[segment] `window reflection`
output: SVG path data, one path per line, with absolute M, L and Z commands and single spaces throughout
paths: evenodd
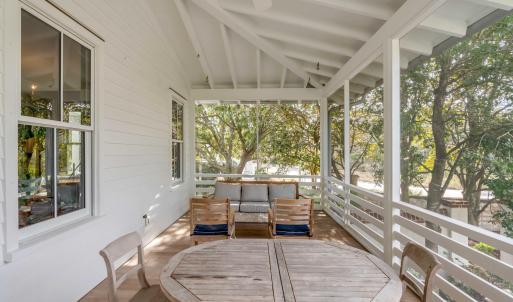
M 57 138 L 58 152 L 57 190 L 58 194 L 57 215 L 63 215 L 80 209 L 85 208 L 85 197 L 84 164 L 85 148 L 84 143 L 85 133 L 78 131 L 59 129 Z
M 60 32 L 35 17 L 22 10 L 21 35 L 21 115 L 47 119 L 60 120 L 60 98 L 59 94 L 60 82 Z
M 78 43 L 65 35 L 63 37 L 63 89 L 64 121 L 76 124 L 87 125 L 91 125 L 91 51 L 87 48 Z
M 27 125 L 18 125 L 18 180 L 19 226 L 20 228 L 46 220 L 54 217 L 54 197 L 55 195 L 53 182 L 54 130 L 50 128 L 38 127 Z

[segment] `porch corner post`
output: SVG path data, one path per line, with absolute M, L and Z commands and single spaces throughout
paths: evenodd
M 394 237 L 394 232 L 400 232 L 400 226 L 394 222 L 394 217 L 401 215 L 399 209 L 394 207 L 394 203 L 400 201 L 400 113 L 400 48 L 399 39 L 387 39 L 384 43 L 383 47 L 384 59 L 384 143 L 384 245 L 384 259 L 388 264 L 397 269 L 399 265 L 394 265 L 394 250 L 400 248 L 399 243 Z
M 328 102 L 327 97 L 324 97 L 319 100 L 320 110 L 320 136 L 321 140 L 320 145 L 320 165 L 321 183 L 321 209 L 324 210 L 326 197 L 327 184 L 329 173 L 329 136 L 328 115 Z
M 344 84 L 344 123 L 344 137 L 343 135 L 344 143 L 344 185 L 345 183 L 344 190 L 344 221 L 346 224 L 350 224 L 349 216 L 351 214 L 349 209 L 350 201 L 350 191 L 348 186 L 350 183 L 351 176 L 351 172 L 350 147 L 350 112 L 351 108 L 350 101 L 350 81 L 345 79 Z

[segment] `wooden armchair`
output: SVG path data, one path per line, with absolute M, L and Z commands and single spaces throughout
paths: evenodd
M 107 280 L 109 284 L 109 301 L 114 302 L 118 302 L 119 300 L 117 289 L 129 276 L 136 274 L 142 289 L 137 292 L 135 296 L 129 300 L 134 302 L 141 301 L 148 301 L 163 302 L 168 300 L 164 294 L 160 289 L 160 285 L 152 285 L 151 287 L 146 278 L 143 256 L 142 241 L 138 233 L 132 232 L 117 239 L 100 251 L 100 254 L 104 259 L 107 269 L 108 276 Z M 114 263 L 131 252 L 137 248 L 138 259 L 138 263 L 120 276 L 118 276 Z
M 203 239 L 207 240 L 221 237 L 232 238 L 235 230 L 235 213 L 231 210 L 229 200 L 226 198 L 221 199 L 207 198 L 192 198 L 190 201 L 190 234 L 196 244 Z
M 276 199 L 273 207 L 268 211 L 269 231 L 271 238 L 302 237 L 312 238 L 313 234 L 313 228 L 314 224 L 313 217 L 313 203 L 311 199 Z
M 403 284 L 403 288 L 407 286 L 424 302 L 427 301 L 432 301 L 432 280 L 441 264 L 433 254 L 425 248 L 419 245 L 411 243 L 408 243 L 405 247 L 402 255 L 400 272 L 399 276 Z M 415 270 L 422 270 L 418 273 L 423 273 L 425 278 L 424 283 L 424 288 L 422 289 L 419 282 L 413 279 L 411 274 L 406 270 L 410 267 L 406 265 L 408 260 L 416 265 L 412 268 Z

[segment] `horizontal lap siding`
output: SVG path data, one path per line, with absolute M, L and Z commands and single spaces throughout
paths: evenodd
M 4 81 L 3 83 L 4 75 L 4 55 L 3 57 L 4 50 L 3 46 L 4 42 L 3 38 L 4 20 L 4 0 L 0 0 L 0 69 L 0 266 L 2 266 L 4 261 L 5 241 L 5 234 L 4 232 L 5 228 L 4 224 L 5 202 L 5 177 L 4 162 L 5 164 L 4 151 L 5 136 L 4 129 L 4 93 Z
M 188 86 L 171 44 L 172 37 L 162 37 L 162 32 L 151 19 L 152 14 L 144 1 L 132 0 L 54 0 L 73 16 L 101 35 L 105 40 L 103 56 L 101 88 L 103 95 L 98 104 L 100 109 L 99 118 L 101 138 L 99 142 L 101 182 L 99 188 L 100 198 L 99 202 L 100 216 L 93 221 L 47 240 L 25 258 L 16 260 L 0 268 L 0 281 L 6 281 L 4 285 L 0 284 L 0 301 L 75 301 L 90 290 L 106 276 L 105 266 L 97 252 L 119 235 L 135 230 L 144 231 L 146 241 L 152 239 L 185 212 L 188 204 L 187 200 L 192 188 L 192 178 L 187 176 L 185 184 L 174 190 L 169 190 L 170 178 L 170 86 L 184 94 L 188 92 Z M 187 146 L 185 164 L 192 161 L 191 143 Z M 141 216 L 147 212 L 151 223 L 145 227 Z M 186 137 L 191 137 L 192 129 L 187 130 Z M 0 194 L 0 203 L 4 200 Z M 0 136 L 0 146 L 3 141 Z

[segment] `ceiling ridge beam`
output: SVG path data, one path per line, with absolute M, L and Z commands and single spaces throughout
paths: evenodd
M 235 68 L 232 50 L 226 27 L 224 24 L 220 23 L 220 27 L 225 53 L 227 60 L 230 73 L 233 85 L 234 88 L 238 88 L 238 80 Z
M 193 25 L 191 19 L 190 15 L 183 1 L 184 0 L 175 0 L 176 5 L 178 9 L 179 14 L 182 20 L 185 27 L 190 40 L 196 53 L 196 56 L 199 60 L 202 69 L 210 88 L 214 88 L 215 86 L 214 80 L 205 55 L 201 47 L 201 45 L 196 33 Z
M 232 5 L 234 4 L 227 5 L 225 4 L 221 6 L 227 10 L 237 13 L 278 22 L 283 24 L 287 24 L 313 30 L 338 36 L 345 38 L 349 38 L 365 42 L 372 36 L 372 33 L 363 30 L 355 29 L 349 29 L 345 27 L 314 22 L 306 19 L 289 15 L 281 14 L 271 11 L 262 12 L 239 5 Z
M 375 34 L 375 35 L 358 50 L 357 54 L 350 59 L 337 73 L 329 82 L 324 89 L 327 96 L 331 95 L 334 92 L 342 85 L 344 81 L 350 79 L 357 74 L 366 66 L 382 53 L 382 48 L 383 42 L 387 39 L 394 38 L 399 39 L 416 27 L 428 16 L 449 0 L 408 0 Z
M 195 4 L 220 22 L 221 22 L 252 44 L 264 52 L 269 56 L 290 70 L 304 80 L 309 80 L 312 85 L 318 88 L 323 87 L 320 83 L 314 79 L 310 79 L 309 74 L 302 69 L 301 66 L 287 57 L 276 47 L 272 43 L 257 35 L 250 27 L 243 23 L 242 23 L 229 13 L 219 6 L 218 2 L 213 0 L 192 0 Z

